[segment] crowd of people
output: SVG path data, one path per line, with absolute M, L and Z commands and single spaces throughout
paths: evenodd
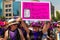
M 0 25 L 0 40 L 57 40 L 57 33 L 59 33 L 60 31 L 60 22 L 56 23 L 54 23 L 50 21 L 45 21 L 41 23 L 42 22 L 33 22 L 29 24 L 31 25 L 29 25 L 24 21 L 20 18 L 16 18 L 18 19 L 12 19 L 8 21 L 4 27 L 1 27 Z

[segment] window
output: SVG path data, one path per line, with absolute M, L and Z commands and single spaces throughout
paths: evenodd
M 8 15 L 11 16 L 11 14 Z
M 6 9 L 6 12 L 10 11 L 8 10 L 10 9 Z
M 6 12 L 11 12 L 11 9 L 6 9 Z
M 8 16 L 8 14 L 5 15 Z
M 11 12 L 11 9 L 9 9 L 9 12 Z
M 8 20 L 8 18 L 5 19 Z
M 5 5 L 6 9 L 8 7 L 11 7 L 11 4 L 9 4 Z
M 8 6 L 9 5 L 5 5 L 6 9 Z
M 11 4 L 9 4 L 9 7 L 11 7 Z

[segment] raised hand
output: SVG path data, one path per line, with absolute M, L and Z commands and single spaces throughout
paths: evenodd
M 22 19 L 23 18 L 19 17 L 15 20 L 19 22 L 20 21 L 22 21 Z

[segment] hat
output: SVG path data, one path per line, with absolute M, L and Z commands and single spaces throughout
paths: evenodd
M 31 23 L 32 25 L 32 27 L 40 27 L 40 23 L 36 22 Z
M 18 22 L 14 19 L 10 19 L 8 22 L 7 28 L 8 27 L 14 24 L 18 24 L 20 22 Z

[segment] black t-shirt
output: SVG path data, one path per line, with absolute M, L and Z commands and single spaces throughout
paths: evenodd
M 27 38 L 27 33 L 23 28 L 19 28 L 22 30 L 25 40 L 29 40 Z
M 48 30 L 47 33 L 48 31 L 48 36 L 50 36 L 50 29 L 48 29 Z
M 43 35 L 42 31 L 35 32 L 30 30 L 29 36 L 30 34 L 30 40 L 42 40 L 42 35 Z

